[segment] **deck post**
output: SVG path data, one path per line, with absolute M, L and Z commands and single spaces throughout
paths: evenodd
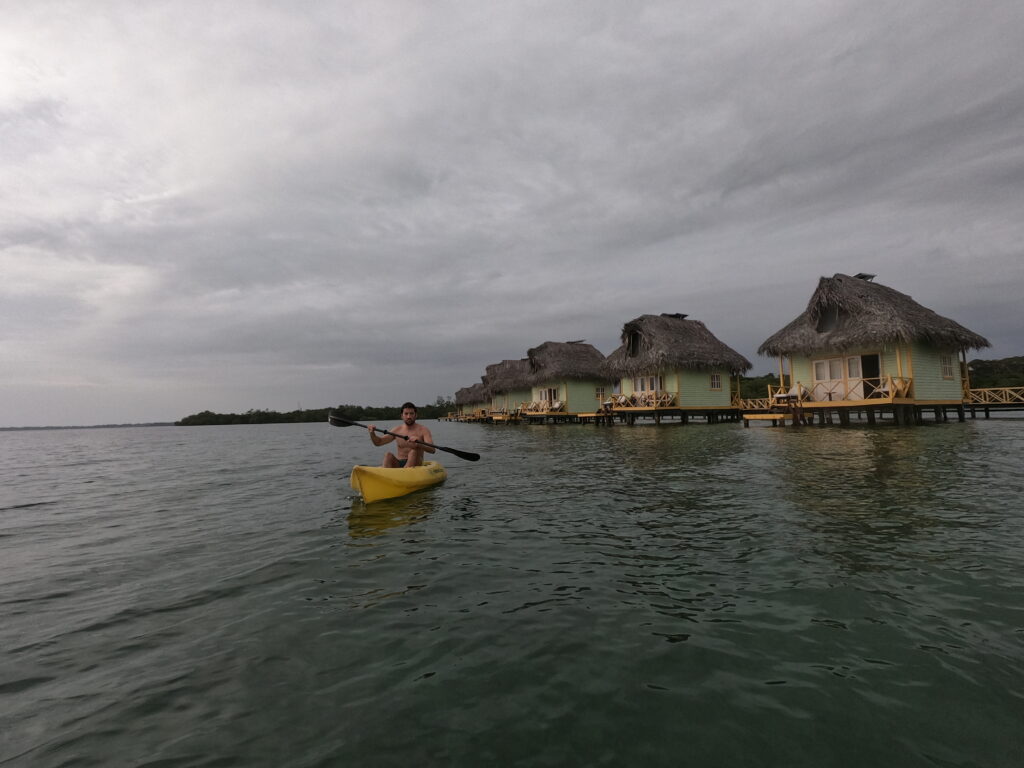
M 874 409 L 870 407 L 865 409 L 867 421 L 869 425 L 875 425 L 876 422 Z
M 957 408 L 958 422 L 965 422 L 965 411 L 964 407 L 961 403 Z

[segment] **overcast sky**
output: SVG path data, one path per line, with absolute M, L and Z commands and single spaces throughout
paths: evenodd
M 1024 2 L 917 1 L 605 2 L 46 2 L 3 2 L 0 48 L 0 426 L 166 421 L 196 412 L 428 402 L 478 381 L 486 366 L 549 340 L 585 339 L 610 354 L 625 322 L 643 313 L 686 312 L 767 373 L 775 362 L 755 355 L 759 343 L 802 311 L 820 276 L 864 271 L 991 340 L 985 359 L 1024 353 Z

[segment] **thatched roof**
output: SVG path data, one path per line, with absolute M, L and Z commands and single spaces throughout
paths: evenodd
M 489 398 L 486 386 L 483 382 L 479 382 L 471 386 L 457 390 L 455 394 L 455 401 L 456 405 L 467 405 L 486 402 Z
M 726 369 L 730 374 L 748 370 L 753 366 L 747 359 L 715 337 L 700 320 L 686 320 L 686 315 L 665 313 L 658 315 L 643 315 L 624 324 L 621 337 L 622 345 L 609 355 L 604 367 L 609 375 L 617 378 L 648 374 L 671 369 L 686 369 L 705 370 Z
M 837 274 L 830 278 L 822 277 L 804 312 L 786 326 L 767 339 L 758 350 L 758 354 L 774 356 L 796 354 L 809 355 L 829 351 L 840 352 L 851 349 L 895 343 L 921 342 L 941 349 L 979 349 L 990 346 L 987 339 L 919 304 L 907 295 L 859 276 Z
M 503 360 L 502 362 L 486 366 L 486 379 L 491 393 L 502 393 L 529 389 L 530 385 L 529 378 L 529 362 L 526 358 L 516 360 Z
M 541 384 L 548 381 L 569 379 L 578 380 L 605 379 L 601 368 L 605 357 L 592 345 L 579 340 L 567 342 L 557 342 L 547 341 L 537 347 L 528 350 L 528 359 L 530 374 L 530 381 L 534 384 Z

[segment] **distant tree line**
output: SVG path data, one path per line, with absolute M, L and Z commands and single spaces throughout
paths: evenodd
M 1024 386 L 1024 357 L 1019 356 L 993 360 L 973 360 L 968 363 L 970 384 L 972 389 L 1009 387 L 1019 387 Z
M 285 423 L 299 423 L 326 422 L 329 411 L 333 410 L 339 415 L 349 420 L 362 422 L 377 421 L 396 421 L 401 419 L 401 406 L 366 407 L 346 404 L 334 408 L 300 409 L 288 412 L 280 412 L 262 409 L 251 409 L 243 413 L 217 413 L 207 410 L 187 416 L 174 424 L 180 426 Z M 454 410 L 454 404 L 451 398 L 438 396 L 433 404 L 417 406 L 419 419 L 437 419 Z
M 754 377 L 740 376 L 740 397 L 745 399 L 758 398 L 763 398 L 767 396 L 767 386 L 770 385 L 775 387 L 779 387 L 779 379 L 777 375 L 771 374 Z

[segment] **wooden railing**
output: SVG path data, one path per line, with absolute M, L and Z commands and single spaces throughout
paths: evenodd
M 883 402 L 891 402 L 895 399 L 909 397 L 912 390 L 913 379 L 905 377 L 884 376 L 869 378 L 852 378 L 843 380 L 819 381 L 810 386 L 797 382 L 789 388 L 768 386 L 768 407 L 815 402 L 843 402 L 877 400 Z
M 552 413 L 563 413 L 565 410 L 565 405 L 563 401 L 552 401 L 542 400 L 542 401 L 523 402 L 520 407 L 521 413 L 525 415 L 538 415 Z
M 676 404 L 676 393 L 660 390 L 634 393 L 629 395 L 619 394 L 610 395 L 611 409 L 632 408 L 658 408 L 671 407 Z
M 1011 405 L 1024 404 L 1024 387 L 1010 387 L 1008 388 L 995 388 L 973 389 L 968 390 L 965 403 L 969 405 Z

